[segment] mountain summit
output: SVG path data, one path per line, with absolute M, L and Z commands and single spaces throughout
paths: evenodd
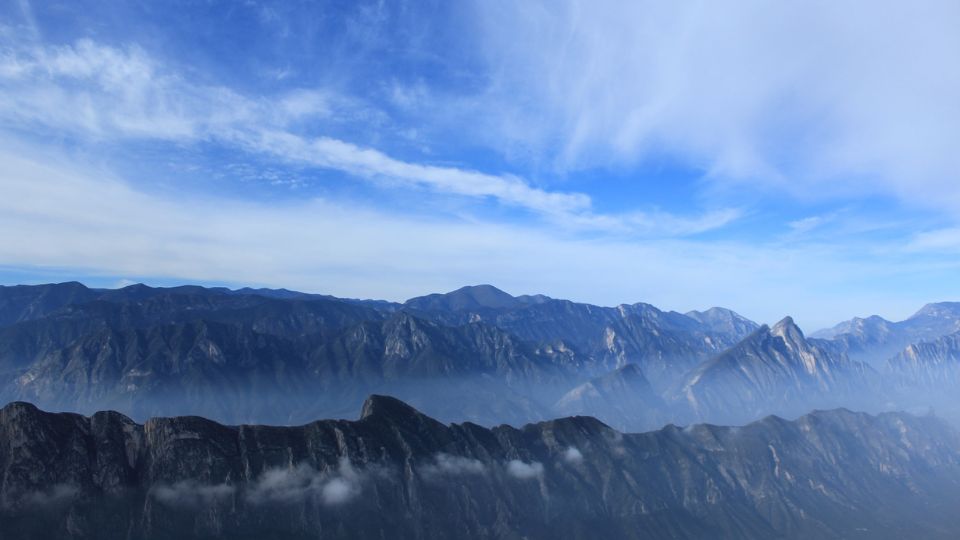
M 491 285 L 483 284 L 482 285 L 468 286 L 446 293 L 436 293 L 407 300 L 403 305 L 411 309 L 427 311 L 456 311 L 494 309 L 509 309 L 541 302 L 550 298 L 540 295 L 515 297 Z

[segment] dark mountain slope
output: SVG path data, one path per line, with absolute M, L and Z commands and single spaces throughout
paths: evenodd
M 791 422 L 771 417 L 738 429 L 703 425 L 626 436 L 584 416 L 513 428 L 504 426 L 489 430 L 470 424 L 444 426 L 395 399 L 374 396 L 365 403 L 360 421 L 321 421 L 298 427 L 224 426 L 196 417 L 158 418 L 141 425 L 110 411 L 87 417 L 42 412 L 27 404 L 13 403 L 0 411 L 0 526 L 5 538 L 311 538 L 649 538 L 955 538 L 960 530 L 956 506 L 960 499 L 960 436 L 936 419 L 889 413 L 876 417 L 839 410 L 813 413 Z
M 35 285 L 0 286 L 0 326 L 5 326 L 11 324 L 40 318 L 67 305 L 87 302 L 95 299 L 98 293 L 77 282 L 67 282 L 57 284 Z

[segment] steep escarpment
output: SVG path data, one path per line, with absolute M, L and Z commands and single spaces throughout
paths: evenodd
M 0 530 L 10 539 L 45 537 L 78 538 L 466 538 L 898 538 L 908 533 L 925 538 L 953 538 L 960 530 L 960 521 L 952 510 L 960 500 L 960 436 L 939 420 L 902 414 L 866 415 L 843 410 L 815 412 L 790 422 L 773 416 L 740 428 L 701 425 L 625 435 L 589 417 L 564 418 L 515 428 L 507 426 L 489 429 L 472 424 L 444 425 L 393 398 L 374 396 L 365 401 L 359 421 L 321 421 L 297 427 L 225 426 L 198 417 L 156 418 L 141 425 L 110 411 L 87 416 L 45 413 L 28 404 L 14 402 L 0 411 Z

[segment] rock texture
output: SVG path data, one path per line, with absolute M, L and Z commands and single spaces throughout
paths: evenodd
M 717 308 L 690 316 L 662 311 L 645 304 L 606 308 L 537 296 L 512 296 L 491 286 L 478 286 L 412 299 L 404 304 L 343 299 L 284 290 L 203 288 L 195 286 L 158 288 L 136 285 L 114 290 L 90 289 L 76 282 L 28 287 L 0 287 L 0 400 L 28 400 L 49 408 L 88 413 L 104 408 L 118 409 L 138 419 L 159 415 L 201 414 L 228 422 L 300 423 L 317 417 L 354 416 L 369 393 L 389 393 L 409 400 L 443 420 L 469 420 L 488 425 L 534 421 L 552 417 L 552 404 L 576 386 L 628 364 L 643 366 L 644 374 L 659 382 L 657 392 L 691 366 L 735 343 L 753 324 L 730 311 Z M 642 421 L 628 425 L 652 427 Z
M 756 324 L 728 310 L 717 308 L 702 313 L 692 312 L 686 315 L 674 312 L 664 312 L 649 304 L 639 303 L 614 307 L 603 307 L 540 296 L 513 297 L 490 286 L 464 287 L 450 293 L 433 295 L 409 300 L 404 306 L 420 316 L 453 325 L 474 321 L 482 321 L 531 342 L 561 344 L 577 352 L 588 375 L 598 376 L 630 363 L 638 364 L 648 379 L 657 387 L 667 386 L 691 367 L 731 346 L 757 328 Z
M 473 424 L 443 425 L 394 398 L 374 396 L 366 401 L 359 421 L 320 421 L 298 427 L 225 426 L 198 417 L 156 418 L 140 425 L 117 413 L 102 412 L 89 416 L 45 413 L 26 403 L 13 403 L 0 410 L 0 529 L 5 540 L 36 538 L 118 538 L 141 539 L 234 538 L 528 538 L 537 539 L 598 538 L 956 538 L 960 531 L 960 436 L 939 420 L 895 413 L 873 416 L 842 410 L 815 412 L 790 422 L 773 416 L 740 428 L 698 425 L 683 429 L 673 426 L 644 434 L 622 434 L 587 416 L 566 418 L 524 426 L 487 429 Z
M 934 395 L 955 397 L 957 389 L 960 385 L 960 331 L 928 342 L 912 344 L 888 361 L 885 367 L 888 374 L 897 385 L 902 389 L 933 393 Z
M 763 413 L 798 414 L 815 407 L 836 406 L 841 403 L 860 403 L 871 398 L 879 389 L 879 375 L 866 364 L 849 360 L 846 356 L 808 341 L 791 318 L 787 317 L 771 328 L 764 326 L 738 344 L 692 371 L 674 395 L 674 399 L 689 406 L 695 418 L 707 418 L 735 423 L 749 420 Z

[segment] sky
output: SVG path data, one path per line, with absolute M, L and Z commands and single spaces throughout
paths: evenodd
M 206 1 L 122 2 L 0 0 L 0 285 L 79 280 L 93 286 L 202 284 L 285 288 L 343 296 L 397 300 L 486 282 L 515 294 L 541 294 L 604 305 L 644 302 L 677 312 L 722 305 L 760 322 L 772 323 L 789 314 L 809 332 L 855 316 L 907 317 L 927 302 L 960 300 L 960 29 L 960 3 L 952 1 L 896 2 L 523 1 L 309 2 Z

